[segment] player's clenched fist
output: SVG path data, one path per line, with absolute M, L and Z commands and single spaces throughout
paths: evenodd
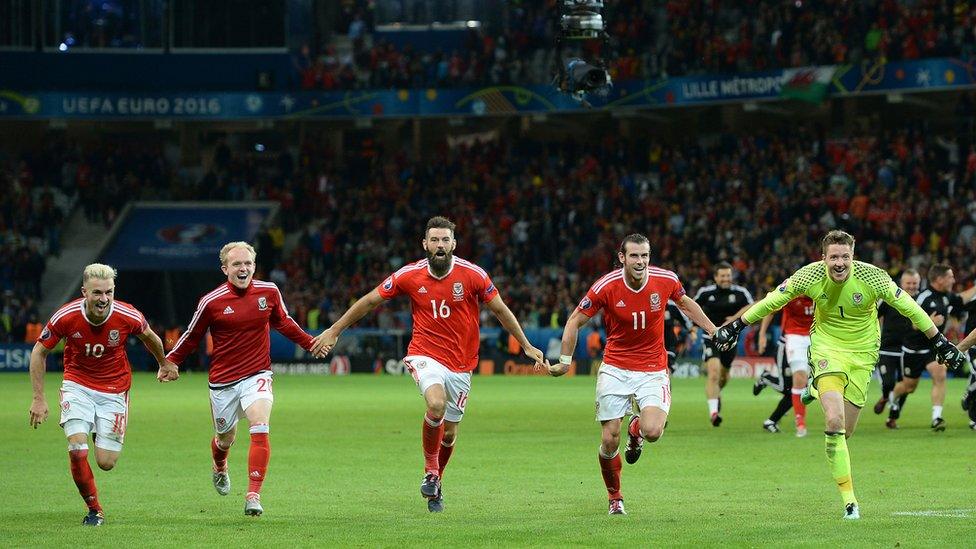
M 30 423 L 31 427 L 36 428 L 47 419 L 49 412 L 47 403 L 43 400 L 34 399 L 29 409 Z
M 166 360 L 161 364 L 160 364 L 157 376 L 158 381 L 163 382 L 174 381 L 178 379 L 179 377 L 178 367 L 173 362 Z
M 561 355 L 558 363 L 549 366 L 549 373 L 554 377 L 558 377 L 567 373 L 570 367 L 573 358 L 569 355 Z
M 740 319 L 735 319 L 732 323 L 724 325 L 716 331 L 713 339 L 717 347 L 722 351 L 727 351 L 735 347 L 739 334 L 747 325 Z
M 952 369 L 957 369 L 962 367 L 965 363 L 965 355 L 949 342 L 943 334 L 939 333 L 930 340 L 932 347 L 936 354 L 936 358 L 939 363 L 943 364 Z

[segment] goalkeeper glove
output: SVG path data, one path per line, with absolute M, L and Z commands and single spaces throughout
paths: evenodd
M 734 348 L 737 342 L 738 337 L 740 333 L 747 325 L 741 318 L 738 318 L 731 323 L 721 327 L 714 333 L 713 340 L 720 351 L 728 351 Z
M 955 369 L 961 368 L 966 363 L 965 355 L 949 342 L 943 333 L 939 333 L 928 341 L 936 354 L 936 358 L 938 362 L 945 365 L 950 368 Z

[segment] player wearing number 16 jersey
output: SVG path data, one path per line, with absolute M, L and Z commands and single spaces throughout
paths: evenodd
M 209 376 L 211 409 L 216 435 L 211 441 L 213 461 L 213 484 L 218 494 L 227 495 L 231 489 L 226 457 L 236 437 L 236 427 L 242 412 L 249 422 L 250 444 L 248 459 L 248 489 L 245 495 L 244 515 L 259 516 L 264 512 L 259 498 L 270 457 L 269 423 L 273 402 L 269 326 L 307 350 L 311 348 L 312 337 L 303 331 L 289 315 L 276 284 L 253 279 L 256 256 L 254 248 L 246 242 L 230 242 L 223 247 L 219 256 L 227 281 L 202 297 L 186 331 L 167 356 L 167 363 L 178 365 L 195 349 L 208 329 L 213 339 L 213 352 Z
M 342 332 L 386 300 L 402 295 L 408 296 L 412 306 L 413 334 L 404 361 L 426 402 L 427 407 L 422 429 L 425 470 L 420 492 L 428 501 L 428 510 L 435 513 L 443 510 L 441 478 L 452 453 L 470 389 L 472 370 L 477 366 L 480 340 L 479 316 L 480 304 L 484 303 L 505 329 L 516 338 L 527 356 L 535 361 L 537 368 L 546 364 L 542 352 L 529 343 L 515 316 L 505 304 L 485 270 L 470 262 L 452 255 L 455 248 L 454 223 L 438 215 L 428 221 L 422 244 L 427 254 L 427 259 L 404 266 L 359 300 L 330 327 L 316 338 L 313 352 L 331 352 Z
M 629 424 L 626 456 L 628 463 L 635 463 L 640 456 L 643 439 L 653 443 L 662 436 L 670 407 L 670 383 L 664 339 L 665 312 L 668 300 L 672 300 L 696 324 L 711 334 L 717 329 L 696 302 L 687 296 L 678 278 L 673 272 L 649 265 L 650 243 L 643 234 L 631 234 L 623 240 L 617 257 L 624 267 L 601 277 L 590 289 L 567 321 L 562 338 L 560 364 L 569 365 L 576 344 L 579 329 L 598 312 L 602 311 L 607 333 L 607 341 L 603 361 L 598 374 L 596 393 L 596 419 L 602 424 L 602 443 L 599 450 L 599 460 L 608 494 L 610 514 L 625 514 L 620 486 L 621 459 L 618 452 L 621 420 L 631 409 L 631 400 L 636 401 L 640 416 L 633 416 Z
M 107 265 L 91 264 L 84 269 L 82 291 L 83 297 L 66 304 L 55 312 L 41 333 L 31 354 L 30 373 L 34 396 L 30 411 L 30 423 L 35 428 L 47 418 L 48 410 L 43 388 L 47 354 L 64 339 L 64 379 L 60 392 L 61 424 L 68 441 L 70 472 L 89 511 L 81 524 L 89 526 L 101 526 L 104 520 L 93 474 L 88 461 L 88 435 L 93 432 L 96 462 L 101 469 L 107 471 L 113 468 L 121 453 L 128 417 L 128 393 L 131 382 L 131 370 L 126 354 L 126 343 L 129 335 L 134 335 L 140 339 L 160 365 L 159 379 L 164 382 L 179 376 L 165 367 L 162 342 L 149 326 L 142 314 L 129 304 L 114 300 L 115 270 Z

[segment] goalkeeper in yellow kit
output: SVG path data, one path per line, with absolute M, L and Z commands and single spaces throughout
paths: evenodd
M 823 260 L 802 267 L 776 289 L 751 307 L 739 318 L 719 329 L 713 338 L 718 347 L 732 348 L 741 330 L 782 307 L 798 295 L 808 295 L 815 303 L 814 321 L 810 331 L 809 360 L 811 371 L 810 395 L 804 394 L 805 399 L 819 398 L 825 417 L 826 456 L 845 505 L 845 519 L 859 519 L 859 511 L 853 488 L 850 459 L 846 438 L 853 434 L 861 409 L 865 403 L 869 382 L 879 354 L 880 332 L 877 314 L 878 301 L 883 300 L 912 321 L 916 328 L 925 333 L 936 354 L 938 361 L 951 367 L 961 366 L 965 356 L 939 332 L 930 318 L 908 293 L 902 291 L 884 270 L 867 263 L 853 260 L 854 238 L 846 232 L 835 230 L 828 233 L 822 241 Z

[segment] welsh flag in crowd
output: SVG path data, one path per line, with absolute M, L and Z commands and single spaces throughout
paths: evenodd
M 815 66 L 813 67 L 803 67 L 784 70 L 784 78 L 781 90 L 781 98 L 796 99 L 816 103 L 823 102 L 836 69 L 836 66 Z

